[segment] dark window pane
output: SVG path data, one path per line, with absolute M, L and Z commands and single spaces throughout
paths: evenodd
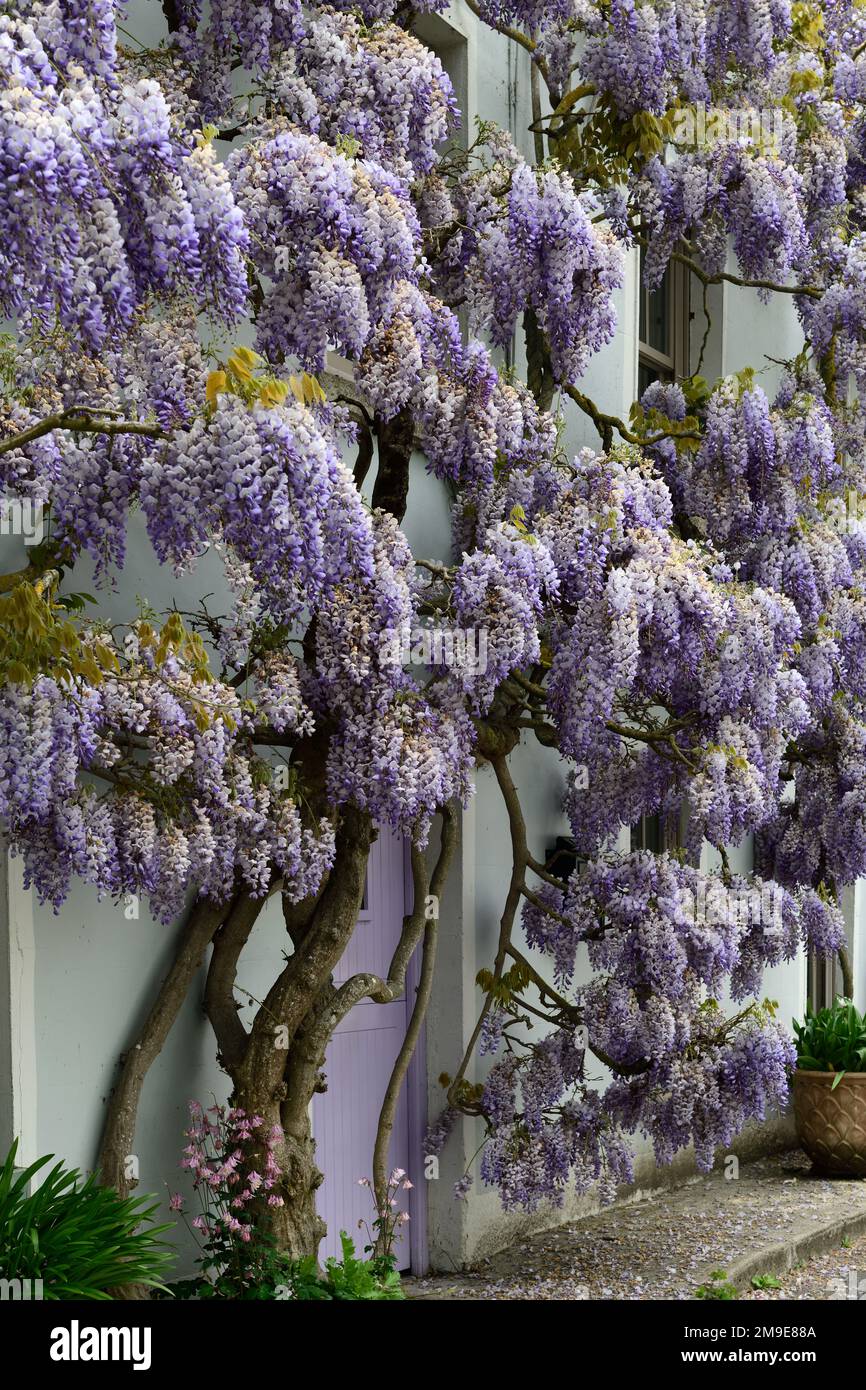
M 670 267 L 666 270 L 660 286 L 652 292 L 647 292 L 643 285 L 645 252 L 641 251 L 641 284 L 639 326 L 639 337 L 641 342 L 666 355 L 671 356 L 670 287 Z
M 658 370 L 644 362 L 639 362 L 638 373 L 638 398 L 640 399 L 648 387 L 654 382 L 660 379 L 660 374 Z
M 662 846 L 661 824 L 658 814 L 643 817 L 639 823 L 631 828 L 630 836 L 632 852 L 643 850 L 660 853 Z
M 658 289 L 648 295 L 648 335 L 644 340 L 650 347 L 666 355 L 670 354 L 670 329 L 668 272 L 666 271 L 662 282 Z

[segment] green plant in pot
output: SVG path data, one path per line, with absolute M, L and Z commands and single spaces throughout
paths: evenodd
M 804 1023 L 793 1023 L 797 1047 L 797 1069 L 794 1075 L 795 1116 L 799 1141 L 819 1171 L 840 1176 L 866 1177 L 866 1018 L 849 999 L 837 999 L 832 1005 L 817 1012 L 808 1009 Z

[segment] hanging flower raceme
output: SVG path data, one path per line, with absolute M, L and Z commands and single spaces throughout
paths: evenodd
M 548 701 L 564 751 L 581 762 L 597 755 L 602 761 L 607 755 L 604 731 L 618 699 L 667 699 L 673 707 L 690 708 L 699 683 L 698 670 L 723 633 L 728 614 L 727 593 L 711 579 L 712 558 L 697 549 L 658 535 L 635 533 L 633 554 L 622 566 L 601 572 L 598 590 L 581 605 L 578 621 L 558 619 L 554 636 L 554 656 L 548 684 Z
M 340 457 L 332 430 L 314 410 L 296 402 L 270 407 L 247 404 L 237 396 L 220 392 L 214 408 L 149 456 L 142 465 L 141 500 L 156 555 L 180 568 L 188 567 L 204 551 L 215 528 L 248 566 L 274 620 L 291 622 L 306 605 L 315 605 L 341 581 L 363 582 L 372 578 L 372 531 L 360 497 Z
M 463 343 L 458 317 L 440 301 L 407 280 L 396 287 L 391 308 L 369 337 L 356 374 L 357 383 L 376 412 L 387 420 L 406 408 L 413 414 L 429 468 L 437 475 L 483 495 L 491 491 L 497 466 L 540 463 L 556 450 L 556 420 L 538 407 L 527 388 L 498 372 L 487 348 L 476 338 Z
M 470 654 L 456 641 L 448 623 L 422 627 L 417 613 L 420 594 L 414 558 L 393 516 L 379 511 L 373 513 L 373 576 L 369 586 L 342 585 L 324 599 L 317 613 L 315 671 L 310 693 L 314 707 L 336 726 L 329 745 L 327 773 L 329 796 L 338 803 L 351 802 L 369 811 L 376 819 L 423 843 L 437 808 L 453 798 L 465 801 L 471 789 L 474 731 L 460 685 Z M 432 678 L 424 689 L 421 670 L 408 670 L 416 654 L 420 664 L 432 664 Z
M 456 126 L 458 114 L 452 85 L 438 57 L 421 41 L 393 23 L 367 27 L 354 15 L 325 9 L 308 15 L 302 38 L 284 55 L 271 76 L 285 114 L 299 125 L 339 148 L 356 144 L 361 154 L 408 180 L 432 169 L 437 161 L 437 148 Z
M 767 1010 L 752 1009 L 734 1029 L 715 1005 L 698 1018 L 692 1048 L 687 1056 L 669 1056 L 666 1065 L 651 1067 L 643 1074 L 614 1081 L 604 1096 L 604 1112 L 610 1124 L 619 1124 L 628 1132 L 642 1132 L 651 1138 L 657 1163 L 669 1163 L 681 1148 L 693 1143 L 699 1169 L 710 1172 L 718 1146 L 728 1146 L 749 1120 L 763 1121 L 774 1110 L 788 1103 L 789 1075 L 797 1056 L 789 1035 Z
M 610 6 L 580 5 L 577 9 L 588 36 L 580 62 L 580 76 L 610 97 L 620 116 L 626 118 L 645 110 L 661 116 L 681 92 L 692 102 L 708 100 L 711 84 L 723 79 L 733 66 L 742 76 L 767 78 L 784 56 L 782 44 L 790 34 L 792 17 L 789 0 L 658 0 L 615 0 Z
M 837 244 L 836 266 L 831 264 L 827 285 L 820 297 L 804 297 L 797 303 L 801 318 L 815 353 L 820 357 L 829 351 L 835 335 L 837 370 L 841 377 L 850 374 L 861 391 L 866 380 L 866 251 L 866 234 L 857 231 L 846 243 Z
M 611 339 L 617 322 L 611 296 L 623 282 L 624 262 L 621 250 L 610 231 L 591 220 L 595 209 L 575 191 L 572 181 L 556 169 L 533 170 L 511 147 L 499 150 L 494 135 L 490 145 L 495 162 L 480 172 L 470 171 L 456 191 L 455 202 L 464 233 L 450 238 L 441 267 L 446 276 L 459 266 L 473 326 L 502 346 L 509 344 L 519 315 L 531 307 L 547 337 L 557 380 L 572 382 L 581 375 L 590 356 Z
M 697 261 L 708 275 L 717 275 L 725 268 L 729 235 L 743 276 L 784 284 L 792 273 L 808 268 L 811 250 L 805 222 L 806 214 L 802 176 L 785 157 L 785 151 L 763 153 L 733 140 L 683 152 L 670 164 L 656 156 L 648 161 L 633 194 L 647 231 L 646 282 L 651 289 L 657 287 L 680 239 L 694 237 Z
M 835 445 L 833 417 L 821 394 L 809 390 L 785 389 L 772 409 L 764 391 L 748 377 L 725 379 L 712 391 L 704 408 L 702 438 L 698 449 L 678 451 L 671 446 L 653 451 L 673 495 L 676 510 L 716 544 L 723 546 L 749 564 L 750 547 L 765 537 L 788 537 L 809 502 L 843 482 Z M 652 387 L 643 402 L 667 415 L 665 404 L 678 411 L 678 403 L 664 400 Z
M 0 696 L 0 811 L 14 852 L 23 856 L 27 881 L 59 910 L 75 875 L 107 894 L 146 893 L 157 918 L 174 921 L 192 892 L 224 902 L 239 877 L 254 896 L 268 891 L 275 873 L 292 901 L 314 892 L 334 857 L 333 827 L 326 821 L 311 825 L 290 793 L 250 751 L 245 736 L 269 725 L 299 738 L 311 730 L 312 716 L 301 695 L 296 671 L 274 658 L 253 672 L 253 698 L 243 706 L 234 688 L 203 677 L 203 650 L 174 623 L 159 637 L 146 622 L 133 627 L 116 659 L 117 672 L 97 682 L 39 677 L 32 687 L 6 683 Z
M 349 158 L 308 134 L 286 129 L 269 139 L 251 142 L 229 160 L 234 193 L 252 240 L 252 257 L 257 270 L 273 282 L 257 322 L 257 346 L 274 362 L 293 352 L 314 372 L 322 369 L 330 345 L 353 357 L 361 357 L 373 324 L 390 309 L 396 286 L 405 279 L 414 279 L 420 246 L 420 228 L 408 194 L 398 179 L 373 161 Z
M 89 75 L 74 61 L 60 81 L 51 43 L 62 30 L 49 24 L 42 39 L 25 22 L 0 15 L 0 162 L 5 199 L 0 208 L 4 228 L 0 275 L 0 304 L 7 315 L 49 331 L 57 321 L 96 351 L 130 326 L 136 307 L 149 295 L 182 290 L 197 297 L 201 306 L 234 322 L 246 308 L 246 232 L 233 201 L 226 175 L 203 140 L 197 146 L 181 140 L 171 128 L 168 109 L 158 85 L 149 79 L 119 87 L 100 71 Z
M 616 3 L 611 6 L 608 21 L 596 9 L 588 21 L 589 36 L 580 63 L 581 77 L 610 96 L 621 116 L 628 117 L 640 111 L 664 112 L 676 90 L 682 88 L 692 101 L 705 100 L 708 92 L 706 73 L 706 19 L 704 3 L 663 0 L 661 4 Z
M 546 603 L 559 592 L 556 571 L 548 549 L 519 522 L 490 529 L 485 539 L 485 547 L 465 555 L 454 577 L 453 602 L 458 626 L 483 636 L 484 662 L 477 668 L 463 672 L 463 681 L 478 708 L 485 708 L 492 700 L 497 686 L 511 671 L 533 665 L 541 655 L 539 627 Z
M 110 82 L 114 81 L 117 52 L 117 38 L 116 19 L 118 11 L 116 0 L 37 0 L 34 4 L 26 1 L 17 7 L 22 14 L 29 14 L 34 27 L 46 49 L 51 52 L 53 62 L 66 74 L 73 63 L 84 69 L 88 75 Z
M 369 584 L 343 583 L 325 596 L 317 612 L 316 675 L 323 713 L 338 708 L 350 714 L 367 704 L 372 711 L 390 701 L 394 692 L 414 689 L 403 673 L 403 646 L 411 646 L 411 634 L 417 619 L 417 584 L 414 557 L 392 514 L 376 510 L 371 517 L 372 547 L 372 578 Z
M 189 302 L 180 301 L 172 304 L 158 317 L 143 316 L 135 325 L 112 364 L 127 399 L 134 401 L 141 415 L 154 414 L 162 427 L 168 432 L 177 427 L 188 427 L 200 409 L 203 383 L 206 376 L 204 357 L 195 329 L 195 314 Z
M 670 1162 L 677 1151 L 693 1142 L 702 1168 L 711 1168 L 717 1144 L 727 1143 L 748 1119 L 763 1119 L 770 1107 L 785 1103 L 794 1047 L 773 1017 L 773 1006 L 749 1004 L 731 1021 L 704 992 L 717 991 L 728 977 L 735 1000 L 755 994 L 765 967 L 793 958 L 802 945 L 829 955 L 844 941 L 844 923 L 837 907 L 809 888 L 792 893 L 777 883 L 756 878 L 701 873 L 671 856 L 642 853 L 599 859 L 558 889 L 545 885 L 523 911 L 523 923 L 529 946 L 549 957 L 570 1017 L 537 1044 L 514 1028 L 521 1000 L 507 1002 L 487 1035 L 494 1053 L 507 1032 L 510 1046 L 489 1072 L 480 1103 L 491 1132 L 482 1162 L 482 1175 L 499 1187 L 504 1205 L 534 1207 L 541 1198 L 559 1202 L 569 1177 L 582 1188 L 602 1177 L 609 1163 L 615 1180 L 627 1152 L 622 1133 L 640 1131 L 651 1137 L 659 1162 Z M 585 1078 L 588 1052 L 612 1067 L 615 1076 L 602 1095 L 588 1088 Z M 591 982 L 571 990 L 578 951 L 585 946 L 595 973 Z M 615 1181 L 601 1186 L 610 1198 Z
M 359 0 L 331 0 L 330 7 L 339 12 L 357 10 L 368 24 L 379 20 L 391 20 L 400 6 L 400 0 Z M 447 0 L 420 0 L 415 7 L 419 13 L 439 13 L 447 7 Z
M 849 713 L 837 699 L 828 710 L 823 727 L 811 729 L 802 741 L 810 756 L 792 767 L 795 795 L 794 801 L 782 806 L 775 821 L 768 825 L 761 839 L 761 862 L 763 871 L 788 884 L 812 883 L 827 879 L 839 884 L 852 882 L 866 873 L 866 819 L 863 808 L 866 726 L 859 714 Z
M 392 693 L 386 701 L 377 703 L 373 712 L 367 704 L 343 716 L 338 736 L 331 741 L 328 763 L 328 794 L 337 802 L 349 801 L 368 811 L 373 818 L 414 839 L 416 843 L 425 844 L 432 820 L 440 806 L 455 800 L 465 803 L 472 791 L 474 727 L 464 707 L 462 697 L 450 687 L 433 685 L 425 696 L 410 690 Z
M 201 0 L 176 0 L 178 26 L 174 36 L 175 41 L 194 64 L 197 57 L 203 53 L 217 60 L 227 73 L 235 58 L 240 56 L 245 66 L 255 71 L 267 69 L 276 55 L 303 35 L 303 18 L 300 0 L 212 0 L 207 9 L 207 20 L 203 25 L 204 7 Z

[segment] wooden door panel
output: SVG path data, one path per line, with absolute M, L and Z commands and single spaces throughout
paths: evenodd
M 329 1231 L 320 1248 L 321 1258 L 340 1255 L 339 1231 L 347 1230 L 359 1253 L 368 1240 L 358 1221 L 370 1223 L 374 1214 L 371 1189 L 358 1185 L 361 1177 L 371 1178 L 373 1148 L 380 1106 L 407 1027 L 406 996 L 383 1006 L 364 1000 L 338 1026 L 327 1050 L 325 1065 L 328 1089 L 313 1101 L 313 1127 L 317 1148 L 317 1162 L 325 1177 L 316 1202 Z M 334 975 L 339 984 L 358 972 L 369 971 L 385 978 L 401 932 L 405 908 L 405 865 L 403 840 L 384 830 L 371 850 L 364 904 L 351 942 Z M 409 1116 L 404 1086 L 396 1115 L 388 1167 L 409 1170 Z M 409 1240 L 405 1228 L 399 1242 L 400 1263 L 409 1266 Z

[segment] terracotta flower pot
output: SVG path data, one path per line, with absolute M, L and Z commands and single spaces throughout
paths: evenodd
M 846 1073 L 835 1089 L 831 1090 L 836 1073 L 796 1070 L 793 1080 L 795 1117 L 798 1137 L 802 1147 L 820 1171 L 833 1175 L 866 1177 L 866 1072 Z

